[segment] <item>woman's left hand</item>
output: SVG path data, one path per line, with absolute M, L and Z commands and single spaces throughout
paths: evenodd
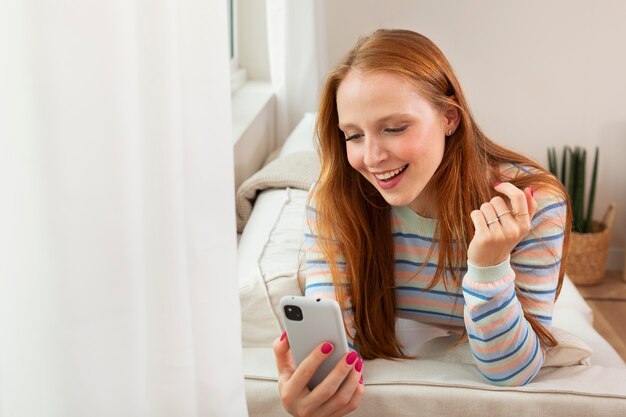
M 490 202 L 482 204 L 480 210 L 471 211 L 471 218 L 475 227 L 475 234 L 469 245 L 467 254 L 469 262 L 474 265 L 483 267 L 497 265 L 505 261 L 513 249 L 530 231 L 532 218 L 537 208 L 537 203 L 533 197 L 534 193 L 532 186 L 522 190 L 509 183 L 496 183 L 495 190 L 509 198 L 510 205 L 500 196 L 493 197 Z

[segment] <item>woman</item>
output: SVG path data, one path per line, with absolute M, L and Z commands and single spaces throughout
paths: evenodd
M 561 264 L 569 237 L 571 210 L 563 186 L 538 164 L 489 140 L 474 121 L 463 93 L 451 67 L 439 49 L 426 37 L 407 30 L 379 30 L 359 42 L 329 75 L 323 88 L 317 123 L 321 173 L 311 192 L 307 213 L 306 262 L 306 296 L 336 298 L 342 306 L 347 331 L 362 358 L 406 358 L 394 330 L 397 316 L 460 330 L 467 338 L 479 371 L 490 383 L 514 387 L 528 383 L 542 366 L 544 349 L 557 344 L 550 332 L 552 308 L 561 286 L 564 272 Z M 293 415 L 343 415 L 357 407 L 363 394 L 362 361 L 347 357 L 313 392 L 305 388 L 308 378 L 326 356 L 329 346 L 321 345 L 295 370 L 284 334 L 274 343 L 282 402 Z

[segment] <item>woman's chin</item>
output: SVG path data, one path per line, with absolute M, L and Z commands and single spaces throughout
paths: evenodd
M 407 197 L 396 195 L 390 195 L 390 193 L 387 193 L 381 190 L 381 194 L 387 203 L 392 206 L 397 207 L 406 206 L 410 204 L 414 199 L 409 198 Z

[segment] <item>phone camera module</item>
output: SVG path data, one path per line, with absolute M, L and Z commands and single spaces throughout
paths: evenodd
M 294 321 L 302 321 L 303 319 L 303 314 L 301 308 L 297 306 L 293 305 L 286 305 L 284 308 L 285 314 L 288 319 Z

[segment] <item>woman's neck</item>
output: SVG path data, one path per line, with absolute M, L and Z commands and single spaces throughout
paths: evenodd
M 439 219 L 438 206 L 436 200 L 433 196 L 433 193 L 429 191 L 427 186 L 426 190 L 425 188 L 416 199 L 408 205 L 409 208 L 420 216 L 423 217 L 433 219 Z

